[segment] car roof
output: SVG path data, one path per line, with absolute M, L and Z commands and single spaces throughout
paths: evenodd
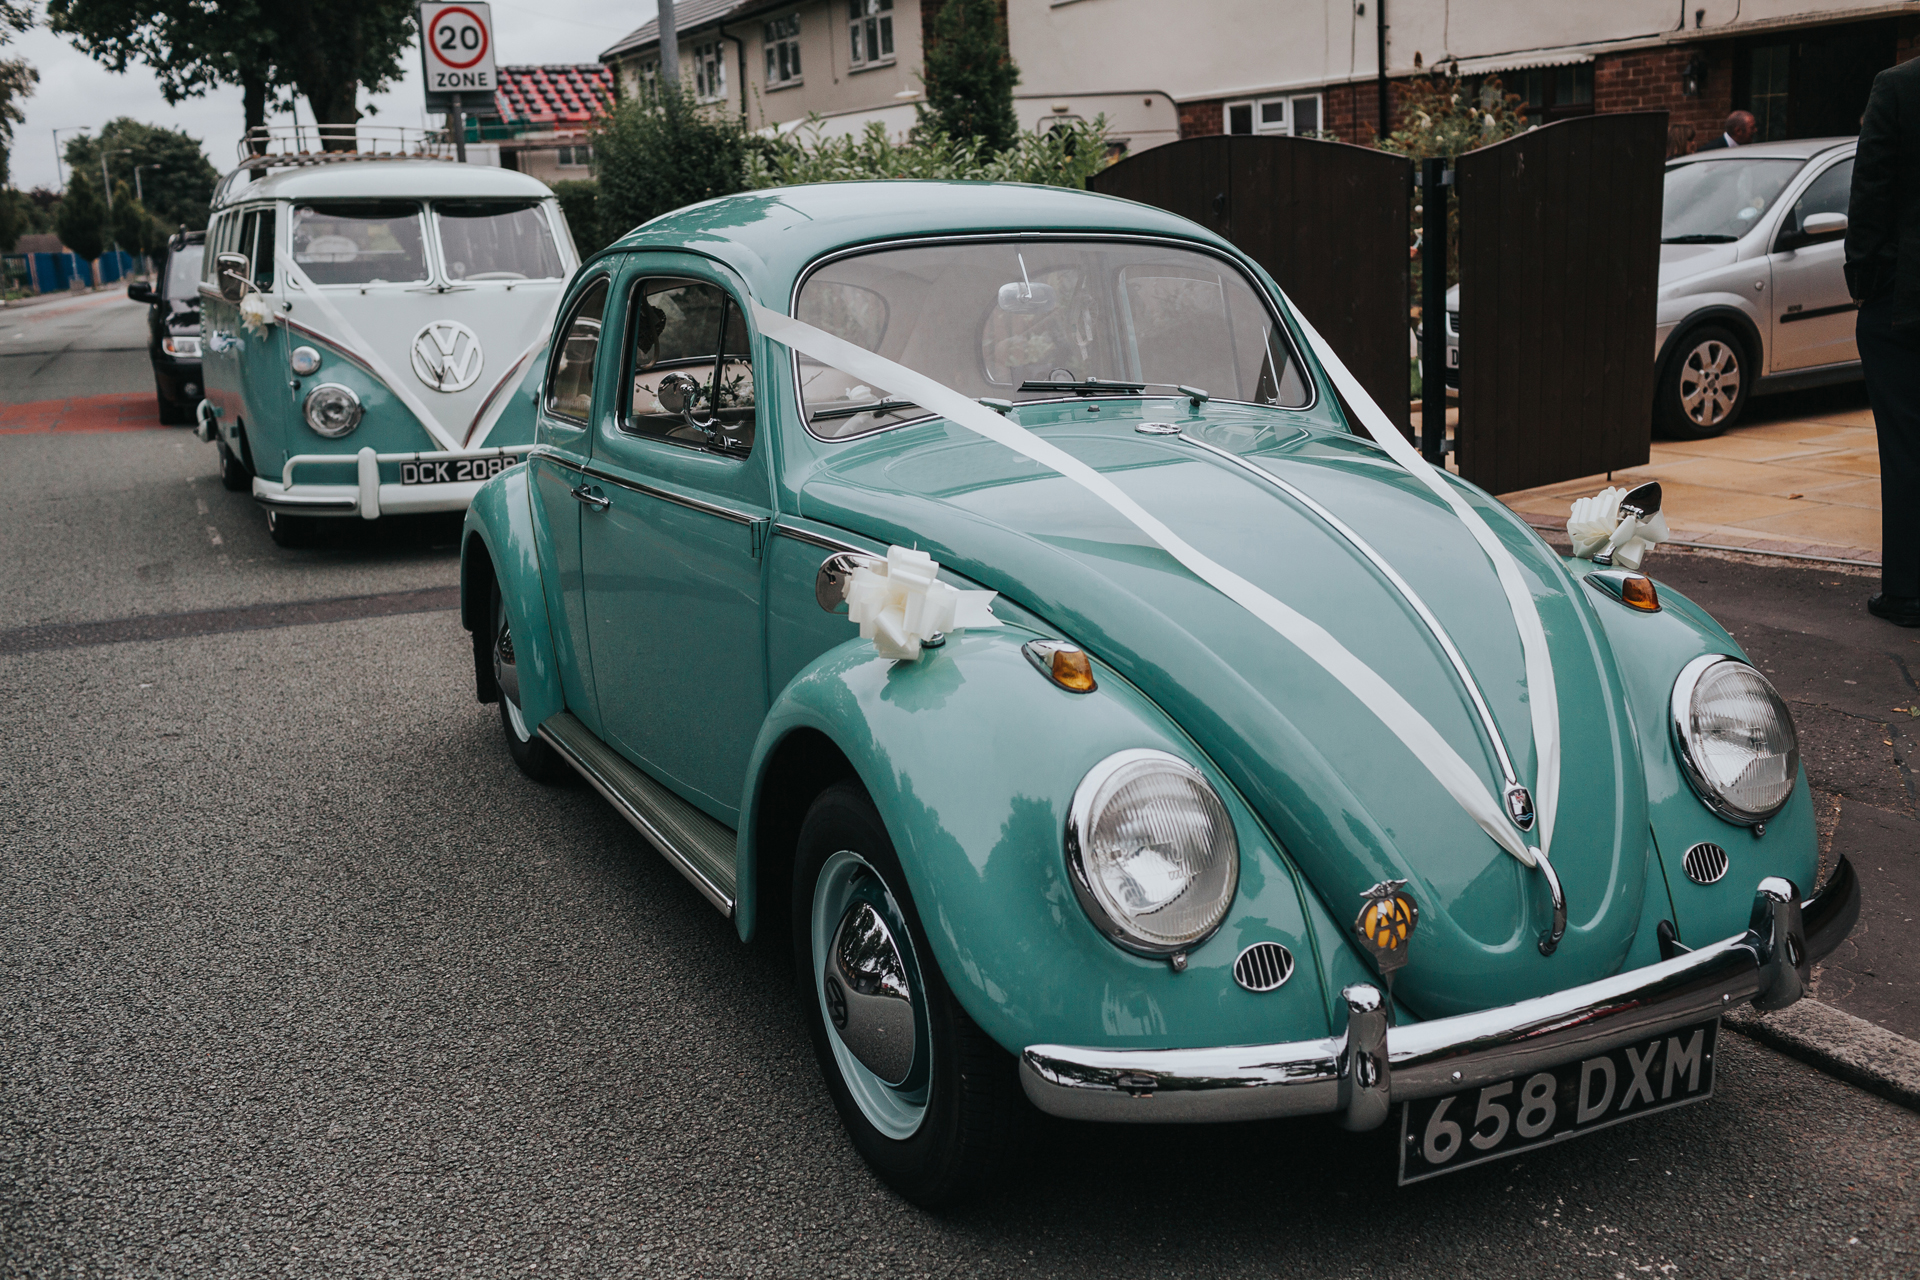
M 1195 223 L 1161 209 L 1097 193 L 1039 185 L 958 181 L 883 180 L 816 184 L 774 188 L 716 199 L 662 215 L 634 229 L 602 252 L 656 249 L 692 251 L 720 260 L 739 273 L 761 304 L 785 311 L 797 276 L 813 261 L 836 250 L 906 238 L 992 233 L 1078 233 L 1155 235 L 1199 241 L 1241 257 L 1227 241 Z
M 1692 163 L 1711 163 L 1732 160 L 1779 158 L 1807 160 L 1825 152 L 1857 143 L 1857 136 L 1800 139 L 1753 144 L 1736 147 L 1720 148 L 1676 158 L 1669 164 Z
M 218 207 L 260 199 L 389 198 L 549 198 L 552 193 L 543 183 L 529 175 L 493 166 L 429 160 L 381 160 L 316 164 L 272 170 L 262 179 L 231 188 Z

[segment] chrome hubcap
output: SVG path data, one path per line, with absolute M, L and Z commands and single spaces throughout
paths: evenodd
M 884 1135 L 900 1141 L 916 1132 L 925 1117 L 929 1093 L 931 1046 L 916 958 L 898 906 L 873 868 L 855 852 L 841 851 L 828 858 L 816 883 L 811 918 L 811 950 L 816 993 L 839 1075 L 866 1119 Z
M 1731 346 L 1718 340 L 1708 340 L 1696 346 L 1686 357 L 1680 371 L 1679 386 L 1682 408 L 1689 420 L 1701 426 L 1714 426 L 1729 417 L 1738 398 L 1741 382 L 1741 373 L 1738 354 Z

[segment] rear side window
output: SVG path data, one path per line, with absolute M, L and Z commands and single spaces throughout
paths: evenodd
M 576 306 L 567 323 L 558 347 L 552 354 L 544 405 L 549 414 L 584 424 L 589 420 L 592 405 L 593 371 L 601 337 L 603 314 L 609 290 L 608 279 L 603 276 L 589 287 Z
M 412 201 L 370 200 L 316 202 L 295 206 L 292 215 L 292 248 L 294 260 L 316 284 L 374 284 L 424 281 L 428 276 L 423 219 L 420 206 Z

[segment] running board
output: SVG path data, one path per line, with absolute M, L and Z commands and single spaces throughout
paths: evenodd
M 559 711 L 540 725 L 539 734 L 669 860 L 684 876 L 730 919 L 733 914 L 736 881 L 736 833 L 702 812 L 631 764 L 569 713 Z

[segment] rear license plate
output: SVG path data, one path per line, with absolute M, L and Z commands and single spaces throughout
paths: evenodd
M 1717 1019 L 1512 1080 L 1403 1105 L 1399 1180 L 1402 1185 L 1537 1148 L 1647 1114 L 1705 1100 L 1711 1096 Z
M 429 460 L 400 463 L 401 484 L 406 485 L 450 483 L 486 480 L 518 462 L 519 458 L 511 456 L 494 456 L 481 458 Z

